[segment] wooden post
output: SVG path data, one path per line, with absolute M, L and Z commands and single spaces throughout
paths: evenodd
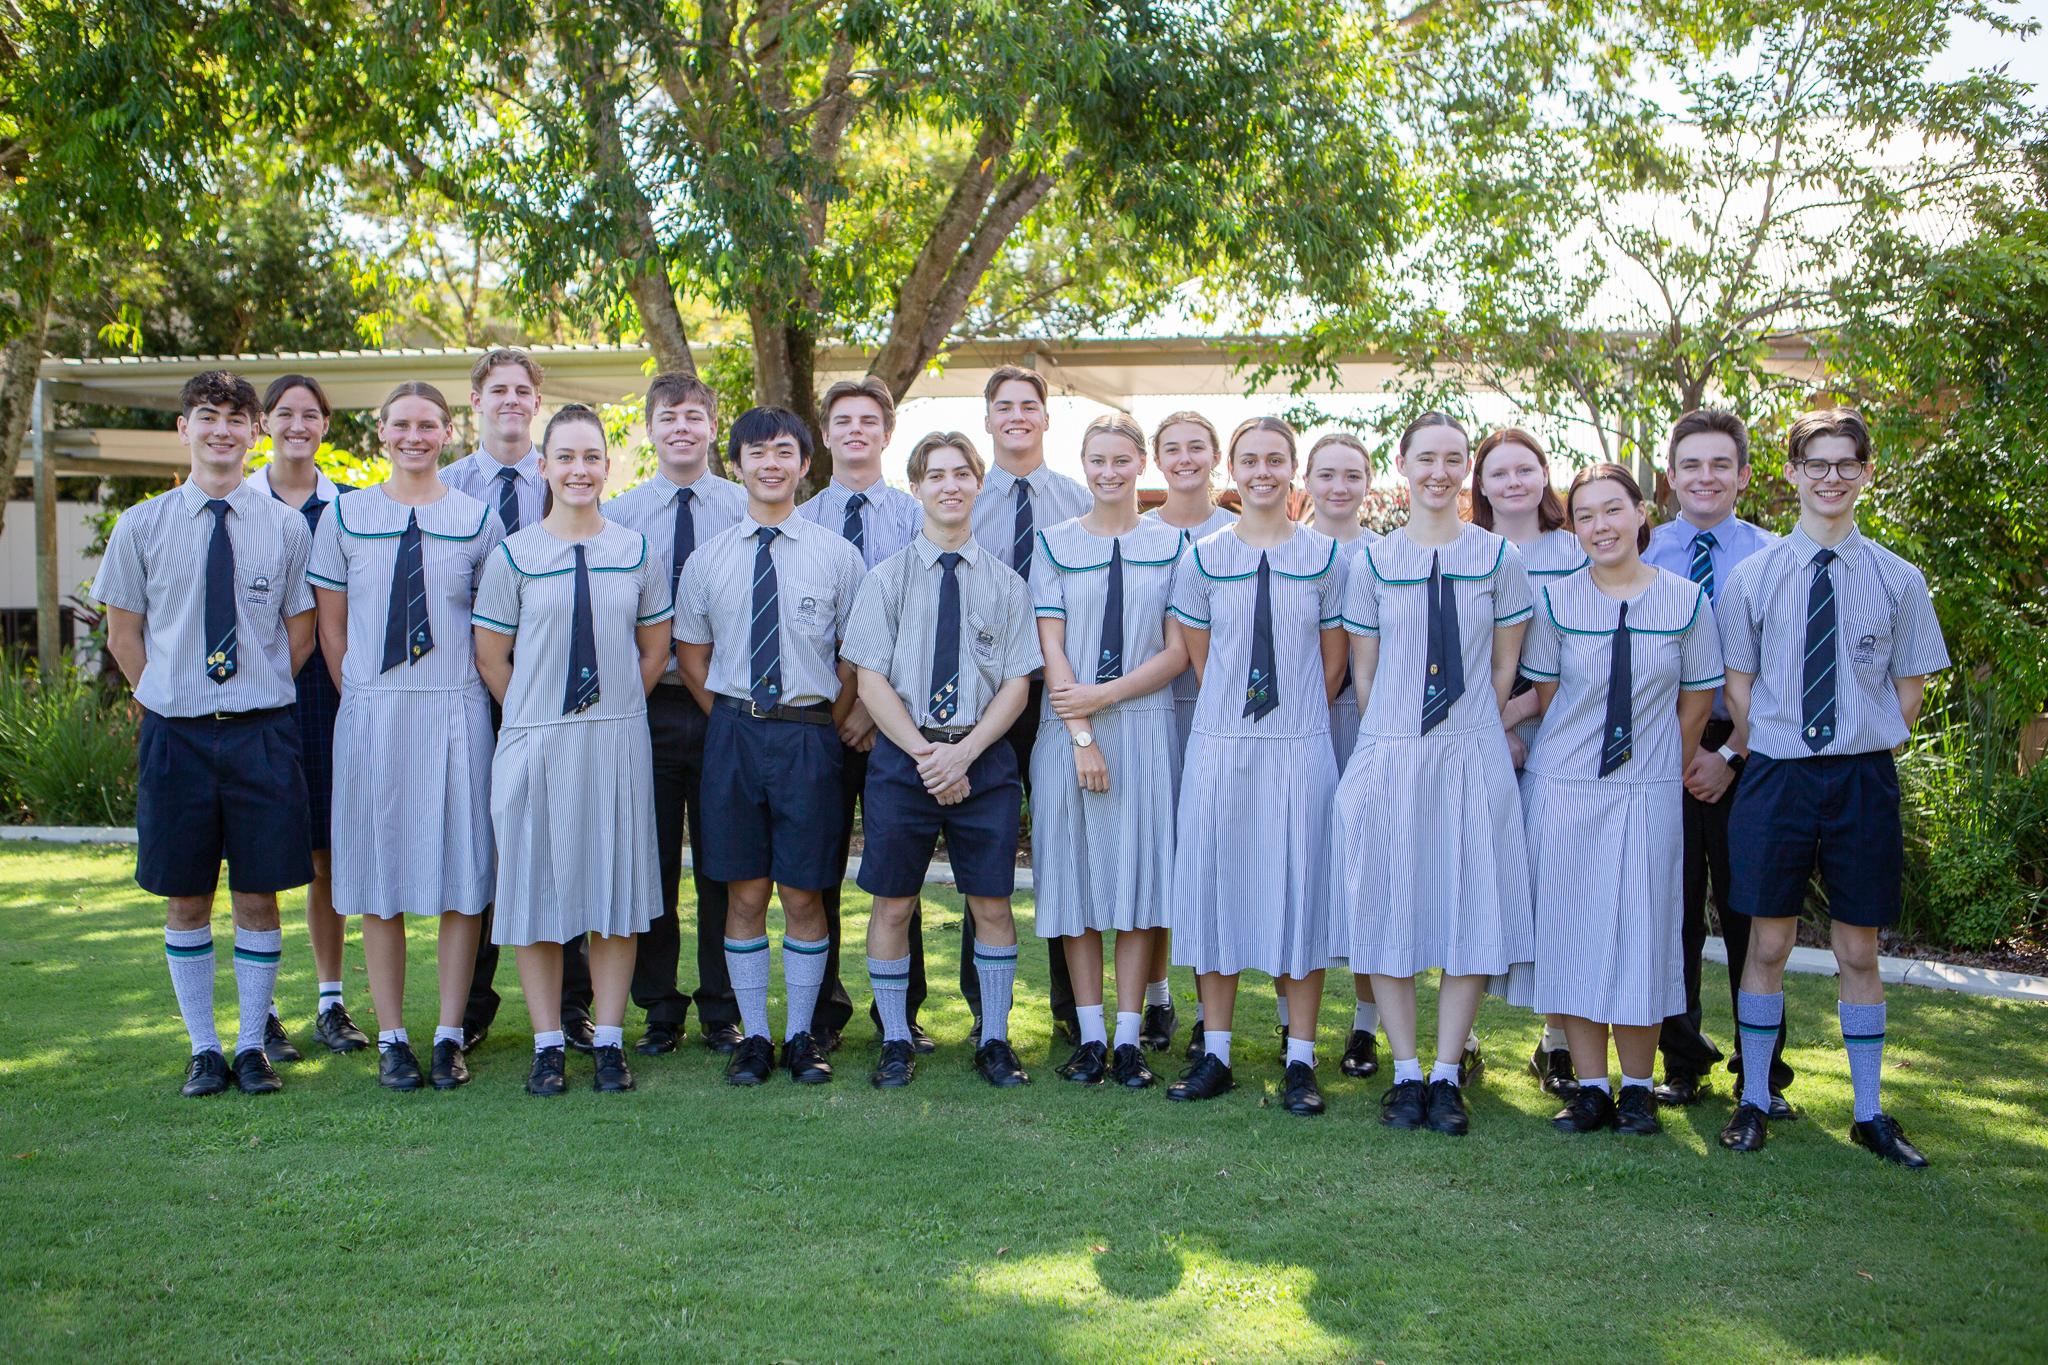
M 35 519 L 35 554 L 37 597 L 37 654 L 41 673 L 46 679 L 59 677 L 63 665 L 60 628 L 60 594 L 57 534 L 55 451 L 48 433 L 48 381 L 37 379 L 31 409 L 29 438 L 33 443 L 33 464 Z

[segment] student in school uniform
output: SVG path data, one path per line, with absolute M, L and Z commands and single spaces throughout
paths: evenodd
M 1707 933 L 1705 902 L 1711 886 L 1726 949 L 1731 1001 L 1738 993 L 1747 956 L 1750 920 L 1732 913 L 1728 821 L 1744 759 L 1732 744 L 1735 729 L 1721 693 L 1715 692 L 1711 716 L 1685 776 L 1683 875 L 1686 1008 L 1666 1019 L 1660 1039 L 1665 1078 L 1655 1093 L 1660 1104 L 1690 1105 L 1711 1091 L 1706 1076 L 1724 1054 L 1702 1031 L 1702 954 Z M 1644 561 L 1700 584 L 1713 604 L 1738 565 L 1778 537 L 1735 516 L 1736 499 L 1751 479 L 1748 429 L 1738 415 L 1703 408 L 1683 415 L 1672 429 L 1667 451 L 1667 476 L 1681 515 L 1654 528 Z M 1785 1031 L 1781 1022 L 1771 1059 L 1769 1118 L 1785 1120 L 1797 1115 L 1783 1095 L 1794 1075 L 1783 1055 Z M 1738 1048 L 1728 1065 L 1739 1076 L 1742 1064 Z
M 137 882 L 144 890 L 167 898 L 166 949 L 172 982 L 192 1050 L 181 1092 L 189 1098 L 218 1094 L 232 1084 L 247 1094 L 271 1093 L 283 1086 L 263 1044 L 282 945 L 276 894 L 312 880 L 308 799 L 299 754 L 293 679 L 313 649 L 313 599 L 304 577 L 312 536 L 299 513 L 246 484 L 243 464 L 256 436 L 259 406 L 253 386 L 235 374 L 215 370 L 195 375 L 181 389 L 178 433 L 192 455 L 185 482 L 120 514 L 91 593 L 107 609 L 108 645 L 143 711 L 138 745 Z M 223 856 L 228 863 L 240 1023 L 231 1065 L 215 1032 L 212 912 Z
M 1663 1021 L 1685 997 L 1681 854 L 1683 778 L 1722 678 L 1718 632 L 1702 586 L 1640 559 L 1651 538 L 1641 489 L 1623 466 L 1600 462 L 1577 473 L 1565 501 L 1567 515 L 1591 562 L 1587 568 L 1535 589 L 1535 613 L 1521 652 L 1521 671 L 1532 680 L 1543 722 L 1521 774 L 1536 928 L 1534 1007 L 1563 1019 L 1578 1081 L 1551 1125 L 1560 1132 L 1583 1133 L 1609 1128 L 1638 1136 L 1660 1132 L 1651 1073 Z M 1610 1033 L 1623 1078 L 1618 1098 L 1612 1092 L 1607 1063 Z
M 313 653 L 294 680 L 303 769 L 307 780 L 314 876 L 306 892 L 306 920 L 317 971 L 316 1034 L 331 1052 L 344 1053 L 367 1047 L 369 1040 L 348 1015 L 343 996 L 344 917 L 336 913 L 332 896 L 330 855 L 334 725 L 340 698 L 317 642 Z M 346 488 L 318 469 L 314 459 L 330 426 L 331 408 L 316 378 L 289 373 L 274 380 L 262 395 L 263 429 L 272 442 L 269 462 L 247 476 L 251 488 L 300 510 L 315 534 L 325 511 Z M 302 1056 L 281 1025 L 274 999 L 264 1048 L 273 1062 L 296 1062 Z
M 1459 492 L 1471 468 L 1466 432 L 1449 416 L 1429 412 L 1401 436 L 1396 465 L 1410 487 L 1407 525 L 1361 552 L 1348 581 L 1343 612 L 1361 710 L 1360 737 L 1337 791 L 1333 833 L 1341 852 L 1337 913 L 1348 914 L 1352 970 L 1370 973 L 1394 1065 L 1394 1084 L 1382 1098 L 1383 1123 L 1462 1136 L 1470 1125 L 1461 1088 L 1473 1078 L 1459 1059 L 1488 988 L 1525 997 L 1534 944 L 1521 804 L 1500 712 L 1509 694 L 1531 608 L 1527 578 L 1518 554 L 1502 537 L 1459 520 Z M 1415 976 L 1432 967 L 1443 969 L 1437 1005 L 1437 1057 L 1426 1083 L 1417 1056 Z M 1506 978 L 1516 968 L 1520 979 L 1512 991 Z
M 1055 525 L 1088 512 L 1094 500 L 1082 484 L 1045 466 L 1044 441 L 1050 420 L 1047 383 L 1041 374 L 1012 364 L 996 368 L 985 387 L 985 426 L 994 454 L 973 509 L 973 538 L 1029 583 L 1037 527 Z M 1031 796 L 1031 760 L 1044 693 L 1043 675 L 1032 676 L 1026 708 L 1015 720 L 1008 736 L 1025 796 Z M 1066 959 L 1056 944 L 1049 944 L 1050 1008 L 1055 1034 L 1073 1045 L 1079 1042 L 1078 1021 Z M 973 916 L 963 916 L 961 987 L 976 1018 L 981 1018 L 979 983 L 970 963 L 976 923 Z
M 857 884 L 873 897 L 867 940 L 870 985 L 883 1020 L 884 1040 L 871 1083 L 881 1089 L 910 1085 L 916 1060 L 906 1013 L 910 963 L 909 926 L 938 837 L 944 835 L 957 885 L 976 924 L 972 961 L 982 1009 L 973 1067 L 990 1084 L 1003 1089 L 1030 1083 L 1007 1038 L 1018 951 L 1012 906 L 1022 796 L 1015 751 L 1006 740 L 1043 662 L 1027 587 L 1001 556 L 975 541 L 971 520 L 986 468 L 969 438 L 958 432 L 933 432 L 918 441 L 906 471 L 925 514 L 921 532 L 911 545 L 876 567 L 860 584 L 841 655 L 856 667 L 860 697 L 881 734 L 871 752 L 863 805 L 864 852 Z
M 764 1084 L 777 1066 L 767 1011 L 770 968 L 766 920 L 771 890 L 786 916 L 781 952 L 787 1006 L 780 1064 L 797 1083 L 829 1083 L 833 1071 L 812 1026 L 830 949 L 821 894 L 841 872 L 835 865 L 842 746 L 836 728 L 853 706 L 852 667 L 839 660 L 839 645 L 863 570 L 859 552 L 834 531 L 796 515 L 796 496 L 812 456 L 810 428 L 786 408 L 756 407 L 738 417 L 730 434 L 727 460 L 745 484 L 749 508 L 738 524 L 698 549 L 681 579 L 674 630 L 679 670 L 707 715 L 703 788 L 706 875 L 727 884 L 729 898 L 723 946 L 745 1036 L 730 1058 L 725 1079 L 736 1085 Z
M 592 409 L 573 403 L 556 412 L 544 432 L 542 467 L 550 493 L 540 521 L 507 538 L 489 555 L 472 611 L 477 668 L 504 716 L 492 765 L 490 805 L 497 864 L 489 932 L 499 945 L 512 944 L 534 1033 L 534 1057 L 526 1088 L 535 1095 L 560 1095 L 567 1087 L 561 1007 L 564 945 L 587 933 L 593 993 L 595 1089 L 620 1092 L 634 1087 L 623 1046 L 624 1014 L 633 976 L 636 939 L 661 912 L 646 698 L 670 656 L 670 588 L 644 534 L 604 520 L 599 507 L 610 464 L 602 421 Z
M 1511 427 L 1491 431 L 1475 446 L 1471 487 L 1471 521 L 1505 538 L 1520 554 L 1534 594 L 1586 566 L 1588 559 L 1578 537 L 1565 524 L 1565 510 L 1551 482 L 1546 451 L 1534 435 L 1523 428 Z M 1543 1091 L 1567 1099 L 1577 1083 L 1561 1016 L 1546 1020 L 1543 1035 L 1527 1066 Z M 1502 718 L 1517 771 L 1521 769 L 1541 723 L 1530 679 L 1518 675 Z
M 842 535 L 861 555 L 865 573 L 910 544 L 922 527 L 923 511 L 916 498 L 882 480 L 881 457 L 893 435 L 897 416 L 888 384 L 871 376 L 858 380 L 838 381 L 827 389 L 820 402 L 824 441 L 832 462 L 832 476 L 821 491 L 799 506 L 799 514 Z M 839 904 L 860 797 L 876 735 L 874 722 L 857 697 L 839 732 L 843 746 L 839 839 L 835 859 L 836 875 L 822 895 L 830 940 L 825 982 L 815 1021 L 816 1032 L 827 1052 L 836 1051 L 852 1014 L 851 1000 L 841 979 L 842 933 Z M 918 1013 L 927 995 L 921 913 L 914 913 L 911 922 L 911 977 L 908 1007 L 913 1044 L 919 1053 L 932 1053 L 936 1045 L 918 1024 Z M 872 1001 L 868 1011 L 879 1037 L 882 1018 Z
M 1145 433 L 1125 414 L 1095 418 L 1082 436 L 1082 468 L 1096 503 L 1087 515 L 1037 532 L 1038 545 L 1031 586 L 1047 680 L 1040 735 L 1033 751 L 1035 920 L 1040 937 L 1061 940 L 1074 985 L 1082 1041 L 1057 1073 L 1075 1083 L 1145 1088 L 1155 1081 L 1138 1045 L 1153 936 L 1170 917 L 1178 773 L 1171 682 L 1187 665 L 1179 625 L 1168 613 L 1181 533 L 1139 515 L 1136 492 L 1145 461 Z M 1113 1052 L 1103 1016 L 1103 935 L 1115 932 L 1117 1013 Z
M 1222 456 L 1222 441 L 1211 421 L 1197 411 L 1183 410 L 1168 414 L 1154 430 L 1152 441 L 1153 459 L 1168 486 L 1165 502 L 1143 515 L 1178 530 L 1181 555 L 1195 542 L 1234 523 L 1237 514 L 1215 504 L 1214 475 Z M 1155 933 L 1140 1036 L 1142 1048 L 1163 1052 L 1171 1047 L 1178 1021 L 1170 986 L 1171 932 L 1163 927 Z M 1175 768 L 1177 781 L 1193 722 L 1199 685 L 1192 665 L 1175 678 L 1171 688 L 1175 710 Z M 1199 1002 L 1185 1058 L 1190 1064 L 1201 1061 L 1203 1030 Z
M 396 387 L 379 412 L 378 435 L 393 472 L 386 482 L 342 495 L 317 529 L 308 576 L 319 604 L 321 638 L 342 701 L 337 726 L 335 902 L 341 914 L 361 916 L 366 973 L 379 1025 L 379 1083 L 392 1090 L 453 1089 L 468 1082 L 462 1022 L 484 908 L 491 898 L 494 866 L 488 795 L 494 740 L 487 692 L 475 665 L 471 620 L 476 584 L 503 533 L 491 508 L 438 481 L 437 460 L 453 430 L 445 397 L 430 384 L 412 381 Z M 438 918 L 439 1015 L 425 1074 L 404 1025 L 407 917 Z
M 1244 511 L 1235 524 L 1195 543 L 1176 573 L 1173 607 L 1202 683 L 1182 776 L 1177 818 L 1173 918 L 1175 959 L 1196 972 L 1203 1003 L 1205 1053 L 1167 1092 L 1169 1100 L 1211 1099 L 1234 1089 L 1231 1028 L 1239 973 L 1250 968 L 1274 976 L 1291 1005 L 1281 1107 L 1299 1116 L 1322 1114 L 1325 1106 L 1315 1076 L 1314 1044 L 1323 975 L 1328 962 L 1331 863 L 1329 806 L 1338 775 L 1329 736 L 1329 706 L 1342 682 L 1346 654 L 1339 615 L 1344 577 L 1335 541 L 1289 520 L 1287 505 L 1297 467 L 1295 433 L 1279 418 L 1256 418 L 1239 425 L 1225 451 Z
M 701 799 L 707 719 L 671 656 L 647 701 L 647 721 L 653 753 L 655 820 L 662 878 L 663 912 L 639 939 L 632 998 L 646 1013 L 645 1029 L 633 1048 L 641 1056 L 673 1052 L 684 1035 L 691 998 L 677 983 L 681 938 L 678 905 L 685 834 L 693 852 L 691 875 L 696 896 L 698 986 L 694 994 L 702 1043 L 714 1053 L 730 1054 L 741 1041 L 740 1017 L 722 951 L 728 902 L 725 885 L 705 875 Z M 651 380 L 644 405 L 647 427 L 657 460 L 656 473 L 603 505 L 606 520 L 645 534 L 672 593 L 696 550 L 746 516 L 746 490 L 708 470 L 717 434 L 717 394 L 694 374 L 664 373 Z
M 542 454 L 531 438 L 531 426 L 540 406 L 543 371 L 526 351 L 497 347 L 483 354 L 471 370 L 471 405 L 482 433 L 478 450 L 444 467 L 439 477 L 446 484 L 496 509 L 506 537 L 535 524 L 544 516 L 547 485 L 541 466 Z M 592 1051 L 591 985 L 586 944 L 579 938 L 563 946 L 561 1017 L 567 1046 L 584 1053 Z M 493 986 L 500 951 L 487 908 L 465 1019 L 465 1051 L 474 1052 L 484 1041 L 502 1001 Z M 497 724 L 500 713 L 494 694 L 493 717 Z
M 1869 480 L 1873 454 L 1868 426 L 1854 409 L 1807 412 L 1790 426 L 1785 474 L 1798 492 L 1800 516 L 1794 531 L 1738 564 L 1723 594 L 1720 616 L 1728 703 L 1738 749 L 1749 753 L 1729 825 L 1733 914 L 1751 918 L 1749 952 L 1736 1016 L 1744 1065 L 1741 1102 L 1719 1140 L 1733 1151 L 1761 1150 L 1768 1134 L 1770 1053 L 1783 1018 L 1782 976 L 1816 859 L 1826 891 L 1840 988 L 1840 1022 L 1855 1092 L 1851 1140 L 1885 1160 L 1914 1169 L 1928 1164 L 1879 1101 L 1887 1015 L 1878 965 L 1878 932 L 1899 918 L 1903 848 L 1893 750 L 1907 739 L 1921 708 L 1927 676 L 1950 662 L 1921 571 L 1863 536 L 1854 525 L 1854 503 Z

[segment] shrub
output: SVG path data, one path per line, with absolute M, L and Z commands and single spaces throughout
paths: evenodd
M 10 821 L 54 825 L 132 825 L 135 819 L 137 719 L 124 694 L 112 699 L 92 678 L 67 669 L 62 677 L 47 683 L 35 670 L 0 666 L 0 795 Z
M 2019 772 L 2017 732 L 1994 721 L 1983 707 L 1958 698 L 1909 748 L 1899 766 L 1907 859 L 1903 929 L 1929 939 L 1974 948 L 2041 931 L 2048 904 L 2048 763 L 2036 764 L 2027 774 Z

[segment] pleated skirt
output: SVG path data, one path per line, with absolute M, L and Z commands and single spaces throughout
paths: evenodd
M 333 828 L 332 872 L 334 905 L 340 913 L 390 918 L 400 915 L 479 914 L 490 901 L 493 887 L 493 837 L 489 801 L 494 745 L 487 694 L 480 685 L 469 691 L 405 691 L 351 690 L 341 699 L 334 726 Z
M 1146 709 L 1111 708 L 1093 716 L 1089 724 L 1110 772 L 1110 791 L 1098 794 L 1081 790 L 1076 777 L 1073 746 L 1063 720 L 1044 720 L 1032 752 L 1033 867 L 1036 932 L 1047 939 L 1092 931 L 1147 929 L 1166 925 L 1173 886 L 1177 781 L 1174 710 L 1155 704 Z
M 1360 726 L 1360 720 L 1355 692 L 1348 689 L 1329 706 L 1330 730 L 1335 758 L 1340 776 L 1346 768 L 1355 746 Z

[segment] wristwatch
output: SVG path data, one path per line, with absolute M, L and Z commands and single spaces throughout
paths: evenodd
M 1095 742 L 1092 732 L 1083 732 L 1071 736 L 1073 745 L 1078 748 L 1088 748 L 1093 746 Z
M 1718 751 L 1719 755 L 1724 759 L 1735 772 L 1740 773 L 1746 763 L 1747 755 L 1736 752 L 1729 745 L 1722 745 Z

